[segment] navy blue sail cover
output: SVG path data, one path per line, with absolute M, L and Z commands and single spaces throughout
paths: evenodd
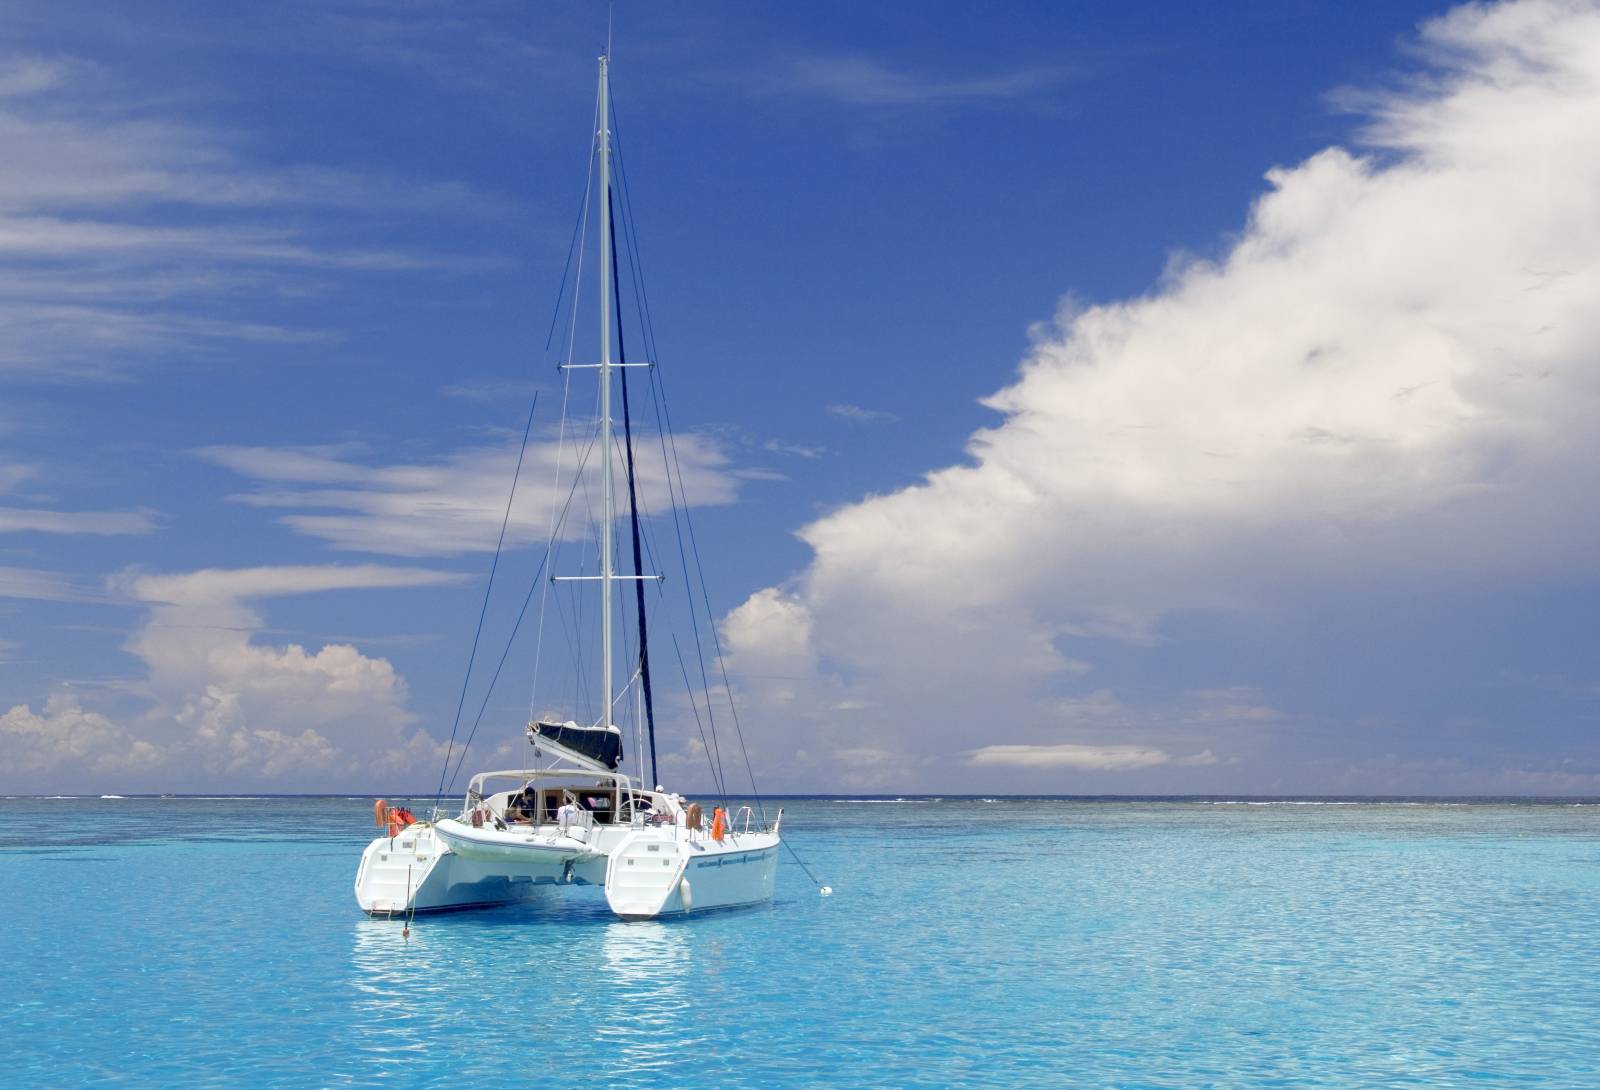
M 571 722 L 563 724 L 536 722 L 533 728 L 534 734 L 598 762 L 613 770 L 619 768 L 623 755 L 621 734 L 617 727 L 582 726 Z

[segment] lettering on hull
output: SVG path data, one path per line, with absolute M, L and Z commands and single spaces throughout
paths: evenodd
M 720 857 L 714 860 L 695 860 L 695 869 L 710 869 L 749 863 L 762 862 L 774 854 L 775 849 L 765 849 L 757 851 L 742 853 L 735 855 Z

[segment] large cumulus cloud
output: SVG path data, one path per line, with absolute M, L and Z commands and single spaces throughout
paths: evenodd
M 1589 491 L 1600 453 L 1594 427 L 1600 383 L 1600 7 L 1558 0 L 1462 7 L 1421 29 L 1425 68 L 1399 88 L 1359 96 L 1369 119 L 1358 151 L 1334 146 L 1295 166 L 1274 169 L 1241 234 L 1218 259 L 1177 262 L 1147 297 L 1088 307 L 1067 306 L 1039 332 L 1015 382 L 983 402 L 1004 418 L 971 436 L 967 462 L 930 473 L 921 484 L 839 509 L 800 532 L 816 556 L 787 586 L 759 591 L 724 621 L 746 697 L 790 734 L 878 748 L 899 781 L 941 782 L 905 755 L 933 750 L 971 767 L 1204 768 L 1245 748 L 1271 717 L 1218 718 L 1205 692 L 1167 693 L 1159 706 L 1103 717 L 1082 714 L 1081 650 L 1103 640 L 1152 645 L 1173 613 L 1261 609 L 1287 588 L 1313 581 L 1339 586 L 1406 572 L 1452 572 L 1465 579 L 1580 571 L 1600 539 Z M 966 750 L 948 722 L 984 721 L 987 746 Z M 768 740 L 775 757 L 791 743 Z

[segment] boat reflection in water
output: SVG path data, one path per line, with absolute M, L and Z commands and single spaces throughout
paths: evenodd
M 678 921 L 617 922 L 600 890 L 595 890 L 479 912 L 428 917 L 411 928 L 409 938 L 385 919 L 362 918 L 352 924 L 349 987 L 353 996 L 348 1055 L 349 1069 L 327 1072 L 330 1082 L 394 1080 L 396 1085 L 412 1085 L 434 1055 L 450 1055 L 446 1041 L 470 1030 L 480 1056 L 521 1056 L 529 1071 L 561 1068 L 551 1057 L 571 1053 L 570 1027 L 585 1026 L 587 1065 L 602 1055 L 602 1069 L 584 1072 L 610 1084 L 667 1085 L 672 1070 L 715 1041 L 716 1021 L 695 1016 L 696 989 L 706 974 L 698 970 L 695 932 Z
M 692 983 L 702 975 L 693 971 L 694 954 L 686 930 L 678 924 L 655 921 L 636 923 L 609 922 L 600 945 L 613 998 L 596 1015 L 593 1028 L 598 1042 L 616 1057 L 616 1074 L 636 1078 L 659 1072 L 662 1085 L 672 1068 L 707 1041 L 708 1022 L 694 1018 Z
M 401 930 L 370 917 L 354 922 L 350 987 L 355 994 L 348 1052 L 356 1079 L 394 1078 L 403 1083 L 422 1055 L 426 1054 L 439 1028 L 439 1006 L 416 1002 L 418 990 L 431 991 L 441 988 L 454 968 L 448 944 L 418 931 L 404 937 Z

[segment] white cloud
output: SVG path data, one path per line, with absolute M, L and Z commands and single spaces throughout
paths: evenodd
M 347 447 L 210 447 L 197 453 L 263 484 L 263 488 L 233 497 L 237 501 L 267 508 L 299 508 L 281 520 L 303 534 L 323 539 L 336 548 L 400 556 L 445 556 L 494 551 L 518 454 L 514 442 L 465 449 L 430 462 L 371 467 L 356 460 L 358 450 Z M 563 476 L 556 504 L 565 505 L 580 454 L 569 437 L 561 454 L 556 439 L 534 440 L 529 445 L 507 531 L 507 544 L 512 547 L 545 542 L 551 527 L 552 484 L 559 458 Z M 735 500 L 742 480 L 751 474 L 734 469 L 718 444 L 701 435 L 679 434 L 674 443 L 682 466 L 684 495 L 693 506 L 729 504 Z M 660 457 L 649 457 L 654 438 L 636 463 L 642 512 L 664 515 L 670 510 L 667 481 Z M 588 534 L 590 513 L 582 505 L 598 494 L 598 482 L 592 479 L 576 494 L 562 534 L 566 539 Z M 584 463 L 591 478 L 598 474 L 597 456 Z M 621 480 L 621 460 L 614 467 Z
M 348 241 L 357 222 L 421 210 L 476 218 L 500 202 L 456 185 L 403 182 L 371 172 L 310 164 L 271 167 L 252 160 L 243 138 L 231 131 L 156 113 L 173 105 L 141 103 L 107 70 L 67 58 L 0 56 L 0 147 L 5 147 L 7 169 L 0 173 L 0 347 L 0 369 L 56 378 L 101 376 L 123 368 L 134 355 L 241 340 L 296 343 L 328 337 L 299 323 L 240 316 L 218 301 L 247 298 L 254 303 L 304 292 L 307 275 L 319 271 L 405 272 L 423 270 L 473 271 L 504 265 L 499 258 L 412 251 L 390 245 L 364 246 Z M 317 219 L 331 211 L 343 213 L 336 229 Z
M 1194 719 L 1199 722 L 1214 723 L 1269 723 L 1282 721 L 1287 717 L 1280 710 L 1258 702 L 1256 692 L 1249 686 L 1232 686 L 1227 688 L 1195 691 L 1189 695 L 1198 702 L 1193 712 Z
M 154 531 L 155 523 L 151 513 L 145 511 L 123 512 L 63 512 L 0 506 L 0 533 L 29 531 L 56 534 L 123 535 L 144 535 Z
M 29 778 L 66 769 L 75 776 L 87 773 L 110 775 L 141 772 L 162 758 L 160 749 L 148 742 L 131 738 L 128 732 L 100 713 L 85 711 L 71 693 L 63 691 L 49 697 L 42 712 L 36 714 L 26 705 L 16 705 L 0 716 L 0 748 L 6 753 L 6 776 L 11 787 L 25 790 L 36 789 L 42 781 Z
M 0 68 L 0 98 L 17 97 L 37 93 L 55 86 L 61 81 L 63 74 L 61 66 L 40 59 L 24 57 L 12 60 L 6 68 Z
M 0 534 L 26 532 L 66 535 L 87 535 L 102 536 L 151 534 L 156 528 L 155 512 L 147 510 L 119 511 L 79 511 L 69 512 L 0 504 Z M 23 484 L 32 481 L 40 475 L 40 467 L 33 464 L 0 462 L 0 494 L 13 493 Z M 0 578 L 0 596 L 5 596 L 4 581 Z
M 114 586 L 123 587 L 138 601 L 179 607 L 226 606 L 247 599 L 350 589 L 407 588 L 460 582 L 461 576 L 432 569 L 365 564 L 361 565 L 274 566 L 239 569 L 208 569 L 176 575 L 125 574 L 112 581 Z
M 1055 68 L 1029 68 L 980 76 L 960 78 L 926 76 L 895 67 L 880 59 L 864 55 L 816 56 L 797 58 L 786 68 L 759 81 L 773 91 L 820 97 L 845 105 L 860 107 L 942 107 L 1004 101 L 1037 94 L 1040 90 L 1060 81 L 1064 73 Z
M 849 725 L 857 743 L 909 749 L 955 745 L 958 724 L 982 723 L 1000 747 L 977 751 L 1085 768 L 1086 753 L 1181 753 L 1150 734 L 1183 726 L 1186 744 L 1272 722 L 1279 714 L 1261 701 L 1190 697 L 1193 714 L 1152 713 L 1149 698 L 1116 719 L 1120 735 L 1056 742 L 1024 736 L 1060 719 L 1060 694 L 1071 689 L 1066 643 L 1105 639 L 1156 647 L 1172 614 L 1264 609 L 1288 587 L 1363 583 L 1390 573 L 1563 573 L 1587 570 L 1600 539 L 1592 498 L 1600 391 L 1600 8 L 1558 0 L 1463 7 L 1423 28 L 1429 78 L 1369 98 L 1371 154 L 1331 147 L 1297 166 L 1274 169 L 1238 240 L 1218 260 L 1178 262 L 1148 297 L 1063 311 L 1037 337 L 1016 382 L 985 400 L 1004 420 L 972 435 L 967 463 L 931 472 L 922 484 L 842 508 L 801 531 L 815 558 L 787 587 L 764 590 L 730 615 L 725 629 L 736 670 L 790 676 L 779 688 L 746 680 L 748 694 L 789 728 L 833 737 L 834 725 L 797 712 L 854 698 L 897 709 L 896 715 Z
M 817 667 L 811 648 L 812 617 L 802 603 L 773 587 L 757 592 L 729 613 L 722 623 L 723 639 L 732 647 L 740 649 L 739 671 L 745 676 L 781 681 L 810 679 Z M 797 695 L 795 689 L 779 686 L 770 693 L 775 699 L 788 700 Z M 863 701 L 848 701 L 851 707 L 867 707 Z
M 896 414 L 883 410 L 871 409 L 848 403 L 836 403 L 826 406 L 826 412 L 836 418 L 856 423 L 893 422 L 900 420 Z
M 1208 750 L 1190 756 L 1174 758 L 1164 750 L 1134 745 L 1108 745 L 1100 746 L 1069 744 L 1039 745 L 1010 744 L 986 746 L 971 752 L 965 759 L 970 766 L 1033 769 L 1069 769 L 1095 771 L 1127 771 L 1172 764 L 1193 766 L 1215 764 L 1218 759 Z
M 288 785 L 298 789 L 332 788 L 402 776 L 414 784 L 436 768 L 441 745 L 416 726 L 405 683 L 387 659 L 368 657 L 349 644 L 331 643 L 314 651 L 296 644 L 277 646 L 256 642 L 264 620 L 245 602 L 285 595 L 346 590 L 435 586 L 458 581 L 460 576 L 436 570 L 372 565 L 205 569 L 169 575 L 129 573 L 111 581 L 114 592 L 147 606 L 149 614 L 125 645 L 145 666 L 146 677 L 132 689 L 148 701 L 145 711 L 118 721 L 80 707 L 74 695 L 62 690 L 49 697 L 42 714 L 20 704 L 0 719 L 0 728 L 25 756 L 6 783 L 13 789 L 38 790 L 41 783 L 143 784 L 155 789 Z M 49 773 L 49 781 L 25 777 Z
M 37 474 L 37 467 L 32 465 L 12 463 L 14 464 L 0 464 L 0 494 L 15 490 L 18 485 L 31 478 Z
M 785 442 L 775 439 L 770 439 L 762 443 L 761 449 L 770 453 L 793 456 L 811 460 L 817 459 L 829 453 L 828 448 L 820 446 L 810 446 Z
M 423 269 L 436 267 L 437 261 L 389 251 L 320 251 L 294 241 L 294 236 L 283 231 L 254 228 L 158 227 L 39 216 L 0 218 L 0 256 L 46 259 L 133 254 L 149 257 L 185 256 L 211 260 L 262 262 L 355 269 Z
M 0 566 L 0 599 L 8 598 L 30 600 L 70 602 L 113 603 L 123 600 L 114 596 L 101 586 L 87 583 L 81 579 L 65 573 L 12 566 Z
M 530 400 L 540 388 L 536 382 L 505 380 L 483 380 L 479 381 L 454 383 L 441 388 L 440 392 L 446 396 L 465 400 L 495 403 L 524 403 Z

